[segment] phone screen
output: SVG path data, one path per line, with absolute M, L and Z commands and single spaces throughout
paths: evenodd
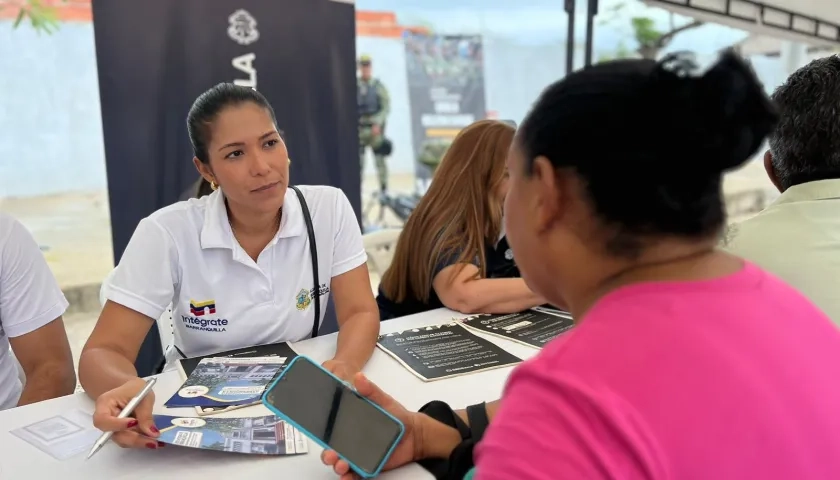
M 265 394 L 265 401 L 363 471 L 371 473 L 375 472 L 401 434 L 402 426 L 347 386 L 330 375 L 304 357 L 299 357 L 286 370 L 272 389 Z

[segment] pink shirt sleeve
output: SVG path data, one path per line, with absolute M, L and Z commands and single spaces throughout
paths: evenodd
M 554 360 L 542 356 L 521 366 L 512 374 L 499 409 L 476 452 L 476 480 L 505 480 L 618 479 L 627 480 L 668 478 L 657 447 L 623 402 L 601 389 L 595 390 L 559 372 Z

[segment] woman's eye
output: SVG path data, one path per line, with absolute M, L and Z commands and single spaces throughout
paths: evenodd
M 238 150 L 231 152 L 227 155 L 226 154 L 225 158 L 236 158 L 241 156 L 245 154 L 244 153 L 242 150 Z
M 272 147 L 278 144 L 278 140 L 274 139 L 271 140 L 269 140 L 264 144 L 268 147 Z

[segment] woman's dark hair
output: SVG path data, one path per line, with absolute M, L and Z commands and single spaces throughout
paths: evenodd
M 590 201 L 599 217 L 614 234 L 607 242 L 607 249 L 614 254 L 633 257 L 640 253 L 643 237 L 670 235 L 699 238 L 717 234 L 726 219 L 721 190 L 721 173 L 744 164 L 757 150 L 776 122 L 777 113 L 751 68 L 734 53 L 728 51 L 701 76 L 691 54 L 674 54 L 657 63 L 651 60 L 621 60 L 604 63 L 576 72 L 548 87 L 542 94 L 519 128 L 518 141 L 527 159 L 526 173 L 531 172 L 535 157 L 544 156 L 557 168 L 570 168 L 584 182 Z
M 240 86 L 230 83 L 220 83 L 200 95 L 195 101 L 189 111 L 187 119 L 187 127 L 194 154 L 202 163 L 209 163 L 207 148 L 211 138 L 210 126 L 224 108 L 250 102 L 267 110 L 272 120 L 276 126 L 276 117 L 273 109 L 267 100 L 262 94 L 251 88 Z

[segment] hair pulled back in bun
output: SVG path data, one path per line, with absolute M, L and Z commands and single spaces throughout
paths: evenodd
M 750 66 L 731 51 L 727 51 L 703 73 L 689 53 L 670 54 L 660 62 L 649 60 L 621 60 L 602 63 L 572 74 L 546 88 L 518 129 L 517 142 L 527 159 L 526 170 L 537 156 L 545 156 L 555 168 L 573 170 L 583 181 L 595 210 L 604 223 L 615 226 L 621 237 L 614 242 L 615 254 L 634 255 L 632 237 L 663 235 L 706 236 L 717 233 L 726 219 L 720 189 L 722 173 L 746 162 L 757 150 L 777 121 L 777 113 Z

